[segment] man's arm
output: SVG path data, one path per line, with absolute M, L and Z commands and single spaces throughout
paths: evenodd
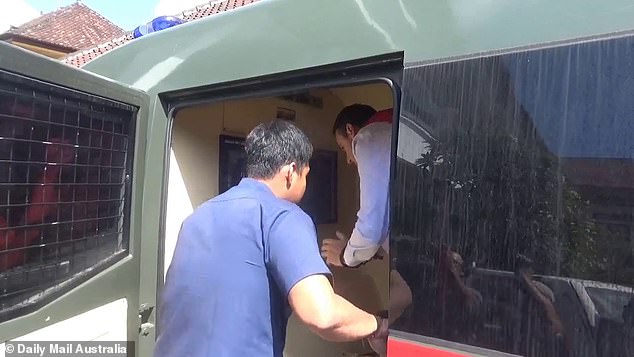
M 378 251 L 382 243 L 382 239 L 387 235 L 387 220 L 389 205 L 390 146 L 389 136 L 385 136 L 378 133 L 359 133 L 355 145 L 355 154 L 359 176 L 360 192 L 360 207 L 355 225 L 342 257 L 343 263 L 348 266 L 357 266 L 373 258 Z
M 325 339 L 332 341 L 351 341 L 358 340 L 368 337 L 377 330 L 377 318 L 361 310 L 335 293 L 328 278 L 332 274 L 319 254 L 314 224 L 306 214 L 297 209 L 292 211 L 286 212 L 277 218 L 270 231 L 268 238 L 268 257 L 267 268 L 298 317 L 305 324 L 315 333 Z M 387 334 L 387 321 L 382 326 L 381 333 Z
M 296 284 L 291 290 L 289 296 L 289 302 L 293 310 L 300 320 L 307 325 L 315 333 L 325 340 L 336 342 L 343 342 L 359 340 L 370 336 L 380 329 L 379 333 L 387 333 L 387 328 L 382 320 L 358 308 L 334 292 L 328 279 L 322 275 L 314 275 L 305 278 Z

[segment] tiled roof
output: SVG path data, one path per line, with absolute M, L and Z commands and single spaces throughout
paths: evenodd
M 131 31 L 124 35 L 112 38 L 99 44 L 70 54 L 61 60 L 62 62 L 76 67 L 80 67 L 97 57 L 134 39 Z M 209 1 L 193 8 L 173 15 L 188 22 L 210 16 L 219 13 L 241 7 L 259 0 L 223 0 L 221 1 Z
M 13 28 L 6 32 L 3 37 L 22 38 L 52 45 L 74 51 L 99 44 L 110 39 L 124 35 L 125 31 L 85 5 L 78 2 L 41 16 L 18 27 Z
M 610 188 L 623 188 L 634 189 L 634 183 L 631 179 L 634 175 L 634 166 L 629 159 L 586 158 L 585 158 L 566 158 L 561 161 L 564 172 L 568 174 L 568 178 L 573 185 L 592 186 L 598 186 Z

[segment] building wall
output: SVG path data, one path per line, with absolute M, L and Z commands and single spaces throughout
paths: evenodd
M 8 42 L 16 46 L 35 52 L 42 55 L 56 59 L 60 59 L 69 54 L 66 52 L 49 48 L 15 40 L 9 40 Z

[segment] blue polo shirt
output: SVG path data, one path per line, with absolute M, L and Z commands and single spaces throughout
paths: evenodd
M 320 255 L 315 228 L 309 216 L 295 204 L 276 198 L 267 186 L 253 179 L 245 178 L 236 186 L 201 205 L 183 222 L 158 307 L 158 334 L 154 356 L 162 357 L 282 356 L 285 342 L 287 321 L 291 313 L 287 298 L 290 289 L 303 278 L 316 274 L 331 274 Z

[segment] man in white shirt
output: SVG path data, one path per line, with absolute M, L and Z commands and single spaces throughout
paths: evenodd
M 325 239 L 321 246 L 322 255 L 328 264 L 353 268 L 358 267 L 379 256 L 380 247 L 389 255 L 389 189 L 393 110 L 389 109 L 378 112 L 369 105 L 353 104 L 341 110 L 337 117 L 333 126 L 333 134 L 340 149 L 345 153 L 347 163 L 357 167 L 360 181 L 360 205 L 355 226 L 349 240 L 337 231 L 337 239 Z M 390 288 L 389 321 L 394 322 L 411 302 L 413 293 L 398 272 L 392 269 L 390 275 Z M 386 341 L 370 341 L 374 350 L 379 353 L 384 352 Z

